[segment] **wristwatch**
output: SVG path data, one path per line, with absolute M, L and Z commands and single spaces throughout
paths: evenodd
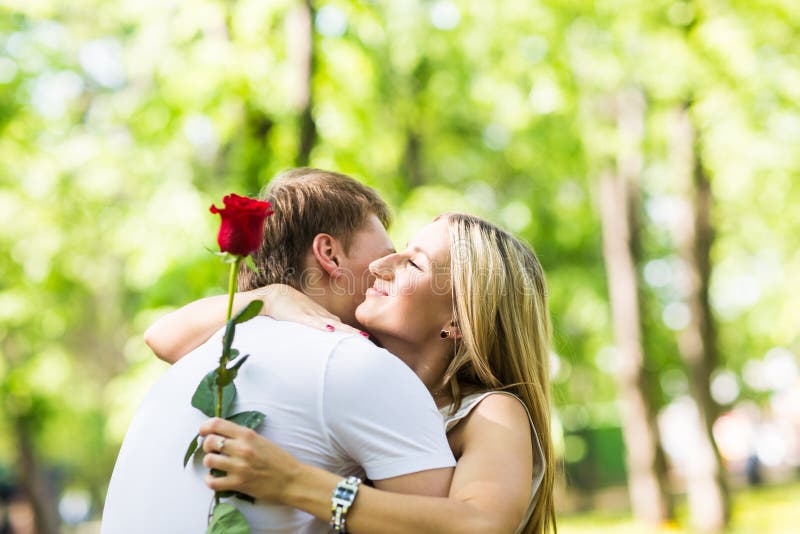
M 362 482 L 360 478 L 353 476 L 349 476 L 338 483 L 333 492 L 331 502 L 331 507 L 332 515 L 330 525 L 333 531 L 337 533 L 346 533 L 346 515 L 349 509 L 352 505 L 356 497 L 360 483 Z

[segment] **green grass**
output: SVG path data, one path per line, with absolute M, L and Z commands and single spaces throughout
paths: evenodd
M 800 532 L 800 483 L 789 484 L 753 489 L 739 490 L 733 494 L 732 519 L 727 532 L 731 534 L 795 534 Z M 623 534 L 657 533 L 661 534 L 691 532 L 687 525 L 687 510 L 684 502 L 678 506 L 678 521 L 672 525 L 667 525 L 656 531 L 649 527 L 637 523 L 628 515 L 613 514 L 596 511 L 583 514 L 560 516 L 558 522 L 558 534 L 602 534 L 606 533 Z

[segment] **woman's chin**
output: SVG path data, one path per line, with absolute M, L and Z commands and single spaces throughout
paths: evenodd
M 372 296 L 368 293 L 365 299 L 355 310 L 355 317 L 358 322 L 366 327 L 376 327 L 376 322 L 383 323 L 388 313 L 391 309 L 390 302 L 386 296 L 380 295 Z
M 372 307 L 368 297 L 366 300 L 356 307 L 355 312 L 355 317 L 359 324 L 367 328 L 369 327 L 370 319 L 375 316 L 371 311 Z

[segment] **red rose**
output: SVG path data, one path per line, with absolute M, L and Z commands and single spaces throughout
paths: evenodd
M 269 202 L 260 201 L 256 199 L 240 196 L 233 193 L 223 198 L 224 209 L 218 209 L 214 204 L 210 208 L 211 213 L 219 213 L 221 217 L 221 224 L 217 239 L 221 251 L 240 256 L 247 256 L 259 248 L 263 239 L 265 218 L 274 213 Z

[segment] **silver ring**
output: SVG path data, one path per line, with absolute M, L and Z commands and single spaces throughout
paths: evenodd
M 221 437 L 220 442 L 219 440 L 218 451 L 220 454 L 221 452 L 222 454 L 226 439 L 225 437 Z

